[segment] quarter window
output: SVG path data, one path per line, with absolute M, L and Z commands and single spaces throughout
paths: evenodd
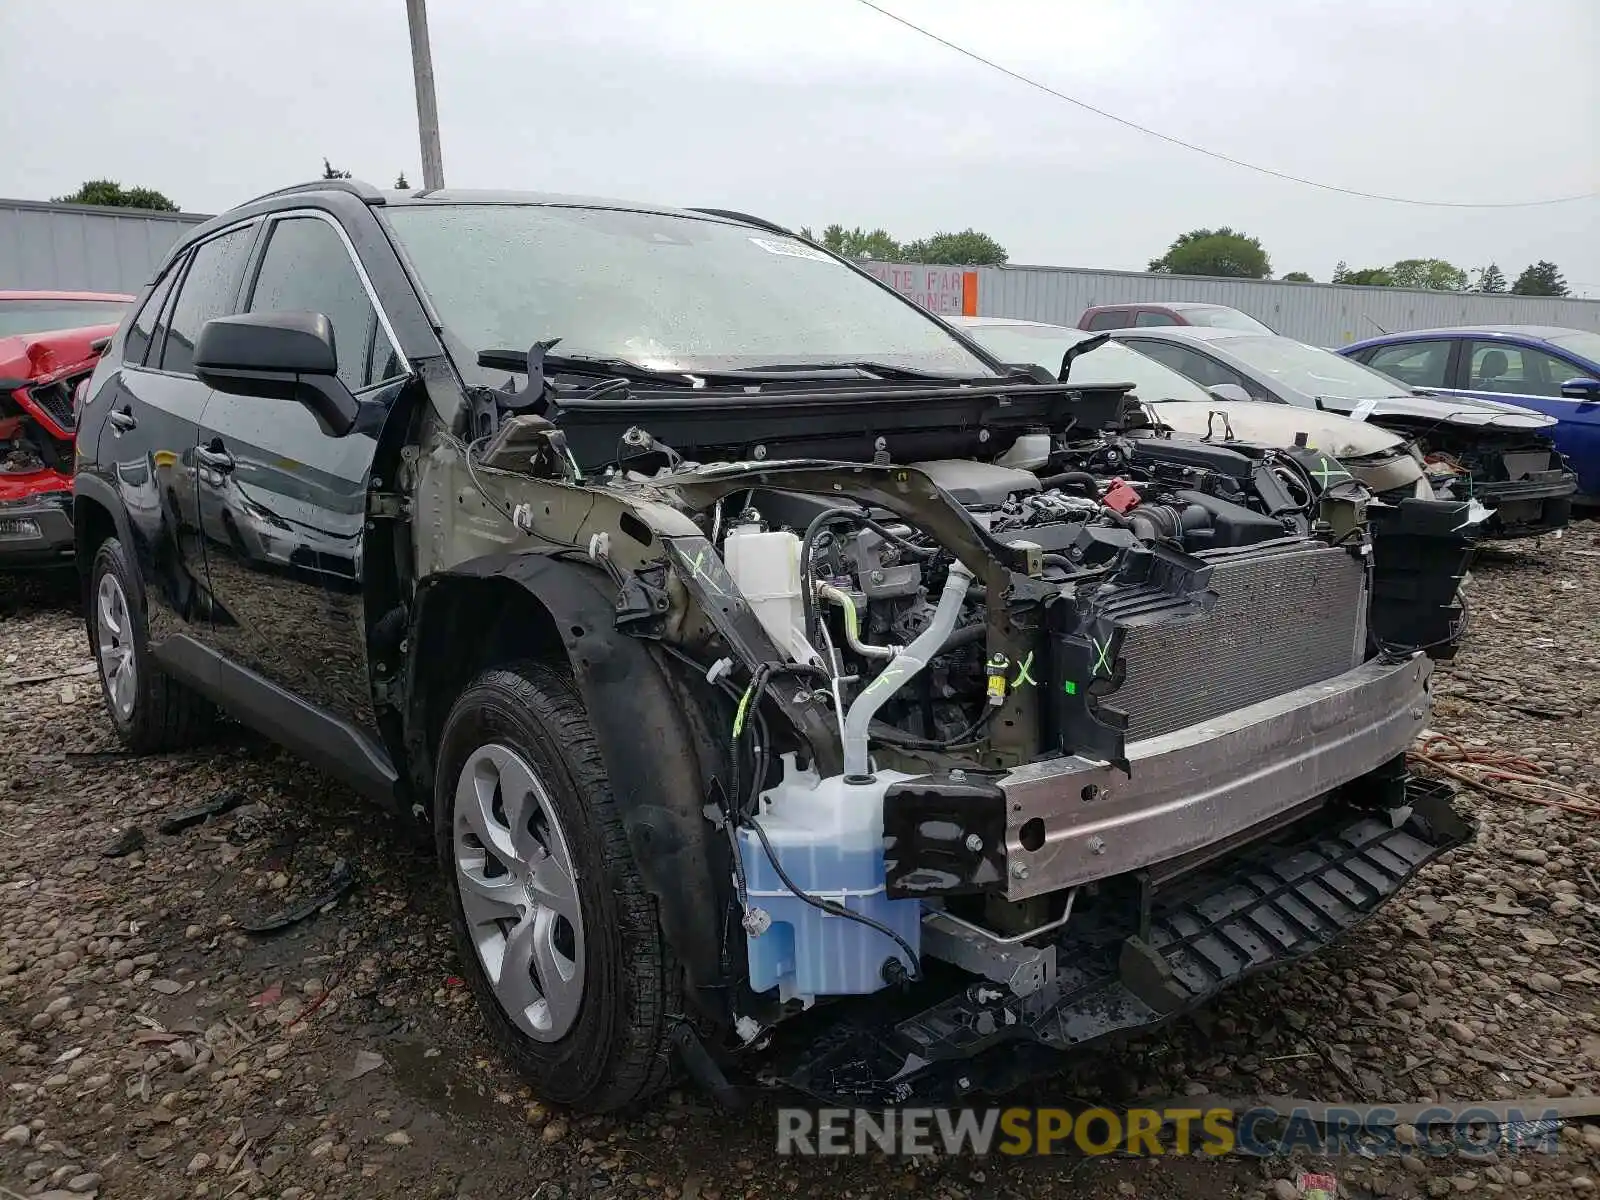
M 1444 338 L 1425 341 L 1393 344 L 1380 347 L 1364 360 L 1367 365 L 1409 386 L 1420 387 L 1448 387 L 1447 370 L 1452 343 Z
M 248 309 L 252 312 L 313 312 L 326 316 L 332 328 L 340 380 L 353 392 L 404 374 L 405 367 L 377 318 L 377 313 L 342 239 L 330 223 L 315 217 L 289 217 L 274 222 Z
M 160 358 L 161 369 L 191 375 L 193 348 L 202 327 L 208 320 L 233 313 L 255 229 L 252 225 L 230 231 L 203 243 L 194 250 L 171 311 L 170 324 Z M 162 341 L 159 329 L 152 341 Z
M 126 335 L 123 351 L 123 361 L 133 365 L 144 365 L 158 321 L 172 289 L 174 280 L 180 275 L 183 263 L 179 262 L 173 266 L 152 290 Z
M 1560 384 L 1584 373 L 1571 364 L 1539 350 L 1507 343 L 1479 341 L 1470 343 L 1468 390 L 1508 394 L 1555 397 L 1560 395 Z

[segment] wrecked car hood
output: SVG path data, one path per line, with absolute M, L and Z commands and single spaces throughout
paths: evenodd
M 1328 410 L 1352 416 L 1358 420 L 1396 418 L 1439 422 L 1469 428 L 1489 428 L 1505 430 L 1536 430 L 1550 428 L 1557 424 L 1556 419 L 1534 411 L 1501 402 L 1451 395 L 1418 394 L 1414 396 L 1359 401 L 1343 397 L 1322 397 L 1321 402 Z
M 116 325 L 100 325 L 76 329 L 12 336 L 0 338 L 0 389 L 13 390 L 27 383 L 43 380 L 96 359 L 92 346 L 99 339 L 114 335 L 117 329 Z
M 1308 436 L 1308 445 L 1339 458 L 1358 458 L 1403 450 L 1404 439 L 1382 428 L 1339 415 L 1280 404 L 1221 400 L 1205 404 L 1176 401 L 1155 402 L 1147 405 L 1162 423 L 1184 435 L 1226 437 L 1223 417 L 1236 439 L 1276 446 L 1291 446 L 1300 432 Z

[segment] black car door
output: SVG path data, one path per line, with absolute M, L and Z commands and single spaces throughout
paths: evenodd
M 203 564 L 196 534 L 198 526 L 194 453 L 197 423 L 210 390 L 191 373 L 192 343 L 204 321 L 233 311 L 257 227 L 252 223 L 230 229 L 200 243 L 170 265 L 129 328 L 98 455 L 128 517 L 133 554 L 143 581 L 151 645 L 160 653 L 160 644 L 176 633 L 204 638 L 207 630 Z
M 198 440 L 199 512 L 217 643 L 229 660 L 348 724 L 369 732 L 375 728 L 369 675 L 362 584 L 362 547 L 368 479 L 385 419 L 408 371 L 345 233 L 330 213 L 299 210 L 269 217 L 242 310 L 320 312 L 331 322 L 341 378 L 362 403 L 355 429 L 340 438 L 325 432 L 311 410 L 294 401 L 213 393 L 201 415 Z

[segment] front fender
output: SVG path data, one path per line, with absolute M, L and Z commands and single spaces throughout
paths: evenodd
M 599 570 L 556 557 L 525 553 L 485 556 L 431 577 L 419 588 L 407 664 L 407 744 L 413 762 L 433 763 L 428 707 L 442 698 L 429 698 L 429 650 L 452 641 L 448 627 L 460 606 L 445 599 L 463 587 L 517 588 L 548 618 L 544 646 L 553 653 L 558 640 L 586 707 L 610 781 L 612 792 L 643 882 L 656 899 L 664 935 L 685 971 L 696 1006 L 722 1024 L 731 1021 L 731 998 L 722 931 L 731 878 L 728 842 L 703 815 L 709 782 L 721 773 L 722 754 L 699 700 L 665 658 L 644 641 L 615 628 L 615 585 Z

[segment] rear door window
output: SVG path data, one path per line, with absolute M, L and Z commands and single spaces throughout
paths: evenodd
M 1152 339 L 1129 339 L 1128 343 L 1141 352 L 1172 368 L 1203 387 L 1210 387 L 1225 383 L 1238 385 L 1254 395 L 1260 392 L 1259 387 L 1252 387 L 1243 375 L 1202 354 L 1180 345 Z
M 173 306 L 160 362 L 162 370 L 183 374 L 193 374 L 192 356 L 195 342 L 203 325 L 211 319 L 234 312 L 255 229 L 253 225 L 234 229 L 202 244 L 194 250 Z
M 1448 386 L 1448 366 L 1453 343 L 1447 339 L 1432 339 L 1423 341 L 1390 344 L 1378 348 L 1362 359 L 1367 365 L 1409 386 L 1442 388 Z
M 1469 345 L 1467 390 L 1514 395 L 1558 397 L 1562 383 L 1583 374 L 1577 368 L 1561 359 L 1534 348 L 1497 341 L 1473 341 Z
M 1175 326 L 1180 323 L 1176 318 L 1165 312 L 1150 310 L 1142 310 L 1137 314 L 1134 324 L 1138 327 L 1150 327 Z

